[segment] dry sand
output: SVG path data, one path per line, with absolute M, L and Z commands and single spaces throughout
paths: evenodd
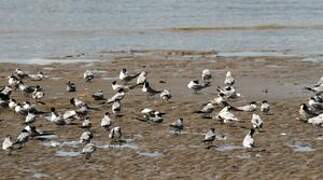
M 303 90 L 304 86 L 315 82 L 321 75 L 322 64 L 303 62 L 299 58 L 275 57 L 239 58 L 226 58 L 216 57 L 209 54 L 181 53 L 176 52 L 154 54 L 146 53 L 139 54 L 120 54 L 113 57 L 107 57 L 103 54 L 99 56 L 100 61 L 91 63 L 38 65 L 18 65 L 28 72 L 44 71 L 51 77 L 38 83 L 46 90 L 45 105 L 36 105 L 39 109 L 47 111 L 53 106 L 60 110 L 70 109 L 69 98 L 74 97 L 79 97 L 87 102 L 92 106 L 100 106 L 91 99 L 90 95 L 99 89 L 103 89 L 107 98 L 113 95 L 110 83 L 118 74 L 120 69 L 125 67 L 132 73 L 144 70 L 148 71 L 151 84 L 155 89 L 169 89 L 173 95 L 173 99 L 169 102 L 162 102 L 158 99 L 147 99 L 139 88 L 129 92 L 123 102 L 123 112 L 125 116 L 114 120 L 114 125 L 121 126 L 127 139 L 134 139 L 125 148 L 98 148 L 89 161 L 80 156 L 70 157 L 60 157 L 55 155 L 58 151 L 77 152 L 81 150 L 80 146 L 46 147 L 43 142 L 35 140 L 29 141 L 26 146 L 9 156 L 0 151 L 0 179 L 323 179 L 323 174 L 320 169 L 323 158 L 323 141 L 318 138 L 321 134 L 321 129 L 310 126 L 296 120 L 299 106 L 311 94 Z M 255 134 L 256 148 L 251 150 L 241 149 L 241 142 L 248 130 L 242 127 L 250 127 L 251 113 L 235 113 L 242 121 L 235 127 L 218 123 L 210 119 L 203 119 L 198 115 L 191 112 L 199 109 L 202 104 L 216 96 L 216 85 L 222 86 L 226 70 L 231 70 L 237 81 L 237 89 L 243 96 L 231 104 L 235 105 L 243 105 L 250 101 L 255 100 L 259 102 L 266 99 L 272 104 L 273 115 L 261 115 L 265 123 L 263 132 Z M 40 118 L 34 125 L 44 130 L 53 131 L 59 138 L 54 141 L 77 141 L 82 131 L 78 126 L 56 126 Z M 1 140 L 5 135 L 9 134 L 15 137 L 23 127 L 21 120 L 5 110 L 1 112 L 0 129 Z M 212 86 L 199 94 L 194 95 L 185 86 L 191 79 L 200 79 L 200 73 L 205 68 L 209 68 L 214 76 Z M 133 119 L 139 110 L 146 107 L 150 107 L 167 113 L 163 123 L 156 125 L 147 124 Z M 110 106 L 105 106 L 99 111 L 90 114 L 94 127 L 94 137 L 93 142 L 99 145 L 108 144 L 107 134 L 98 126 L 105 111 L 110 111 Z M 218 148 L 205 149 L 201 141 L 203 135 L 210 127 L 214 127 L 217 132 L 227 136 L 227 140 L 215 142 Z M 179 117 L 184 117 L 185 130 L 182 135 L 177 136 L 171 133 L 168 126 Z M 8 75 L 18 66 L 13 64 L 2 64 L 0 73 L 1 85 L 6 84 Z M 85 83 L 81 78 L 83 73 L 86 69 L 97 70 L 97 77 L 93 82 Z M 65 82 L 69 80 L 76 82 L 78 91 L 74 93 L 65 93 Z M 293 145 L 310 144 L 312 149 L 308 147 L 301 149 L 306 151 L 297 152 Z M 21 102 L 25 99 L 20 92 L 14 92 L 12 96 Z M 37 84 L 28 80 L 26 84 Z M 160 79 L 167 83 L 159 83 Z M 226 146 L 229 150 L 224 151 Z

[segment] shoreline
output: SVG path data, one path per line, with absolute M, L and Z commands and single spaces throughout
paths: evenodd
M 201 50 L 177 50 L 155 49 L 132 49 L 128 50 L 103 50 L 91 55 L 85 53 L 81 53 L 54 57 L 37 58 L 25 59 L 4 59 L 0 60 L 0 64 L 14 64 L 47 65 L 57 63 L 61 64 L 80 63 L 90 63 L 99 61 L 104 60 L 111 60 L 122 58 L 130 58 L 144 56 L 154 56 L 154 58 L 158 58 L 166 60 L 203 60 L 209 58 L 223 58 L 227 59 L 252 58 L 276 58 L 280 59 L 287 58 L 292 58 L 301 59 L 304 61 L 319 63 L 323 60 L 323 56 L 319 54 L 315 56 L 308 56 L 293 54 L 289 54 L 288 52 L 268 51 L 239 51 L 225 52 L 213 50 L 199 51 Z

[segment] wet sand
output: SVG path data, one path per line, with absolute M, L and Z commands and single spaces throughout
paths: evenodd
M 323 159 L 323 145 L 321 129 L 315 128 L 296 120 L 299 106 L 311 93 L 305 91 L 302 87 L 313 83 L 320 78 L 323 65 L 306 62 L 302 62 L 300 58 L 276 57 L 232 58 L 217 57 L 208 53 L 196 54 L 175 53 L 171 52 L 149 53 L 140 53 L 120 54 L 113 57 L 106 57 L 103 53 L 98 57 L 99 61 L 91 63 L 36 65 L 1 64 L 1 85 L 6 84 L 8 75 L 18 66 L 29 72 L 43 71 L 50 76 L 39 83 L 46 91 L 45 105 L 38 104 L 37 108 L 46 111 L 53 105 L 60 111 L 73 108 L 69 104 L 69 97 L 79 97 L 95 107 L 100 107 L 99 111 L 90 114 L 94 128 L 93 142 L 99 147 L 89 161 L 78 155 L 81 147 L 77 142 L 82 131 L 78 126 L 56 126 L 40 118 L 34 125 L 44 130 L 55 132 L 58 138 L 48 142 L 42 142 L 34 139 L 28 142 L 25 147 L 8 156 L 1 150 L 0 179 L 323 179 L 323 174 L 319 168 Z M 232 102 L 233 105 L 243 105 L 252 100 L 260 101 L 267 99 L 272 105 L 273 115 L 261 115 L 264 121 L 264 132 L 255 133 L 256 148 L 249 150 L 241 149 L 241 143 L 250 126 L 251 113 L 234 112 L 241 121 L 236 127 L 218 123 L 210 119 L 204 119 L 192 112 L 199 109 L 201 105 L 216 96 L 216 87 L 223 85 L 226 70 L 231 70 L 237 81 L 237 90 L 242 94 L 241 98 Z M 113 125 L 121 126 L 126 138 L 129 142 L 121 147 L 108 147 L 107 133 L 98 126 L 105 111 L 111 111 L 109 106 L 101 106 L 91 98 L 91 94 L 99 89 L 103 89 L 106 97 L 111 97 L 113 93 L 110 84 L 118 75 L 120 69 L 125 67 L 132 73 L 144 70 L 149 72 L 148 78 L 153 88 L 170 90 L 174 98 L 169 102 L 162 102 L 159 98 L 149 99 L 139 89 L 131 90 L 123 101 L 123 118 L 113 118 Z M 5 135 L 9 134 L 16 137 L 23 127 L 22 121 L 6 110 L 1 112 L 0 129 L 1 142 Z M 190 80 L 199 78 L 204 67 L 210 69 L 214 77 L 211 87 L 195 96 L 185 87 Z M 163 124 L 153 125 L 137 121 L 134 117 L 144 107 L 150 107 L 167 113 Z M 227 139 L 215 141 L 216 148 L 206 149 L 201 141 L 209 127 L 214 127 L 217 133 L 226 135 Z M 184 117 L 185 131 L 177 137 L 167 127 L 179 117 Z M 86 69 L 97 70 L 96 79 L 88 84 L 82 80 L 82 74 Z M 65 93 L 65 83 L 69 80 L 76 82 L 78 91 L 74 93 Z M 12 94 L 19 102 L 25 99 L 19 91 Z M 26 81 L 28 85 L 38 83 Z M 160 83 L 161 79 L 167 83 Z

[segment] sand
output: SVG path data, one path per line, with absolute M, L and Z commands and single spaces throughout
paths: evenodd
M 79 97 L 93 106 L 100 107 L 99 111 L 91 113 L 94 133 L 93 142 L 99 147 L 90 159 L 86 160 L 77 153 L 82 149 L 77 142 L 82 131 L 77 125 L 56 126 L 41 118 L 34 124 L 39 128 L 53 132 L 59 137 L 48 142 L 32 139 L 21 149 L 9 156 L 1 150 L 0 179 L 323 179 L 323 174 L 319 168 L 323 159 L 323 145 L 321 129 L 312 127 L 297 120 L 299 104 L 305 101 L 311 94 L 302 88 L 317 81 L 321 75 L 322 64 L 303 62 L 301 58 L 285 57 L 226 58 L 216 57 L 213 53 L 161 52 L 125 53 L 121 52 L 113 56 L 107 56 L 103 53 L 98 56 L 99 61 L 90 63 L 35 65 L 2 64 L 0 73 L 1 85 L 6 85 L 7 77 L 18 66 L 29 72 L 44 71 L 50 77 L 40 82 L 25 82 L 30 85 L 39 83 L 46 91 L 45 105 L 37 104 L 37 108 L 48 112 L 51 105 L 62 111 L 73 108 L 69 104 L 69 97 Z M 251 113 L 235 112 L 241 121 L 234 126 L 218 123 L 211 119 L 204 119 L 192 112 L 199 109 L 201 105 L 216 96 L 216 87 L 223 85 L 226 70 L 231 70 L 237 81 L 237 90 L 242 94 L 241 98 L 232 102 L 235 106 L 243 105 L 254 100 L 258 102 L 267 99 L 272 105 L 272 115 L 264 115 L 259 112 L 264 121 L 264 132 L 255 133 L 256 148 L 249 150 L 241 148 L 242 140 L 250 128 Z M 168 89 L 174 95 L 170 102 L 162 102 L 159 98 L 149 99 L 138 88 L 129 92 L 123 102 L 123 118 L 113 118 L 114 126 L 120 126 L 129 142 L 121 147 L 108 147 L 109 142 L 106 132 L 98 126 L 105 111 L 111 111 L 109 106 L 103 106 L 91 99 L 91 94 L 99 89 L 103 89 L 106 97 L 111 97 L 113 93 L 110 84 L 118 75 L 120 69 L 125 67 L 132 73 L 144 70 L 149 72 L 148 78 L 155 89 Z M 0 118 L 0 134 L 1 140 L 8 134 L 16 137 L 23 127 L 22 120 L 6 110 L 2 110 Z M 193 79 L 199 79 L 203 68 L 209 68 L 214 76 L 211 87 L 196 95 L 186 89 L 186 84 Z M 135 120 L 138 111 L 146 107 L 150 107 L 166 113 L 164 123 L 152 125 Z M 224 134 L 228 139 L 215 141 L 216 147 L 209 149 L 201 142 L 204 134 L 210 127 L 214 127 L 217 133 Z M 176 136 L 170 130 L 168 125 L 180 117 L 184 118 L 185 129 L 181 135 Z M 87 69 L 96 70 L 96 79 L 88 84 L 82 80 L 82 74 Z M 76 82 L 78 91 L 74 93 L 65 93 L 65 83 L 69 80 Z M 25 99 L 20 92 L 14 92 L 12 96 L 20 102 Z M 161 79 L 167 83 L 160 83 Z

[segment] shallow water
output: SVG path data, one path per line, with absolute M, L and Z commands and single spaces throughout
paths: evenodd
M 109 144 L 105 145 L 97 146 L 99 148 L 108 149 L 106 148 L 119 149 L 124 149 L 126 148 L 136 150 L 139 148 L 137 145 L 133 144 L 124 144 L 118 145 Z
M 313 147 L 312 149 L 312 145 L 308 143 L 298 142 L 294 142 L 296 143 L 289 143 L 288 146 L 292 148 L 295 152 L 311 152 L 316 150 Z
M 231 144 L 222 144 L 224 145 L 220 145 L 216 147 L 216 150 L 219 151 L 230 151 L 238 149 L 242 149 L 244 147 L 240 146 L 239 146 Z
M 205 0 L 201 1 L 189 0 L 174 0 L 152 1 L 148 0 L 130 1 L 95 0 L 91 1 L 57 0 L 42 1 L 38 0 L 2 0 L 0 4 L 0 54 L 0 62 L 49 63 L 43 58 L 52 57 L 77 57 L 90 56 L 104 50 L 153 49 L 168 49 L 215 50 L 233 55 L 260 55 L 264 53 L 271 55 L 281 54 L 316 55 L 320 54 L 323 47 L 321 36 L 323 32 L 323 1 L 319 0 L 247 0 Z
M 154 158 L 162 156 L 162 153 L 156 151 L 154 152 L 137 152 L 138 154 L 144 156 Z
M 68 151 L 57 151 L 55 155 L 55 156 L 64 157 L 74 157 L 79 156 L 82 154 L 80 152 Z
M 43 173 L 39 173 L 37 172 L 35 173 L 31 176 L 37 179 L 48 178 L 49 176 L 50 175 Z

